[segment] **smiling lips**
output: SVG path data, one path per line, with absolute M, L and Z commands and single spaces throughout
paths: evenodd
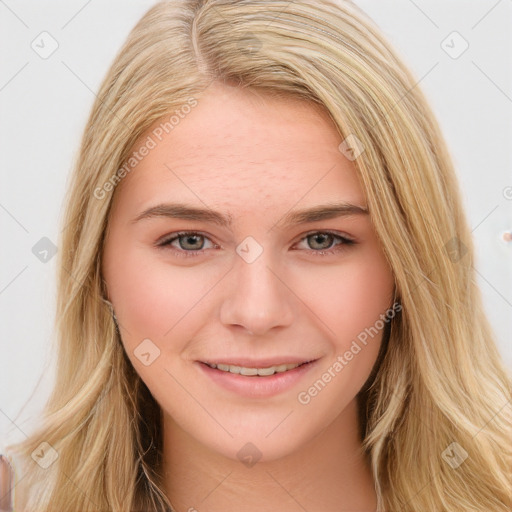
M 270 358 L 257 360 L 246 358 L 226 358 L 203 361 L 196 361 L 200 370 L 217 385 L 229 391 L 245 397 L 257 399 L 268 398 L 278 395 L 296 386 L 301 379 L 315 368 L 318 362 L 318 358 L 310 359 L 283 356 L 278 358 Z
M 247 376 L 269 376 L 278 373 L 282 373 L 295 368 L 306 363 L 299 363 L 281 364 L 263 368 L 249 367 L 234 365 L 223 364 L 221 363 L 216 364 L 206 363 L 209 367 L 226 372 Z
M 247 359 L 234 361 L 202 362 L 211 368 L 230 373 L 245 376 L 270 376 L 279 373 L 283 373 L 313 361 L 315 359 L 303 360 L 298 360 L 294 358 L 280 358 L 278 361 L 275 357 L 273 360 L 268 359 L 265 361 L 251 361 Z M 283 360 L 290 362 L 282 363 Z

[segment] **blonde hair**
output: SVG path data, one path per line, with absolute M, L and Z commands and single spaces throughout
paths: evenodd
M 26 460 L 25 473 L 15 492 L 24 500 L 23 509 L 48 512 L 81 511 L 171 510 L 171 505 L 161 489 L 161 411 L 125 354 L 107 304 L 101 272 L 102 246 L 115 184 L 105 188 L 130 157 L 130 148 L 150 126 L 200 97 L 212 80 L 258 89 L 267 94 L 298 97 L 327 110 L 342 138 L 355 135 L 364 150 L 354 163 L 363 184 L 371 217 L 392 270 L 403 311 L 393 319 L 385 351 L 372 379 L 361 393 L 362 440 L 371 460 L 380 511 L 429 512 L 509 511 L 511 506 L 512 457 L 511 378 L 502 365 L 484 309 L 475 276 L 473 244 L 451 160 L 437 124 L 415 80 L 374 24 L 352 2 L 320 0 L 177 0 L 155 4 L 135 26 L 104 79 L 87 124 L 71 182 L 60 249 L 57 311 L 58 361 L 55 385 L 40 428 L 22 443 L 11 447 Z M 39 467 L 29 456 L 44 441 L 58 452 L 58 460 L 46 470 Z

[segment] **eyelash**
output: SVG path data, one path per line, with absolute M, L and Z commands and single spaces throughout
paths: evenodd
M 299 241 L 299 243 L 308 238 L 309 236 L 317 234 L 330 235 L 342 241 L 342 243 L 338 244 L 327 250 L 316 250 L 310 249 L 309 252 L 315 256 L 326 257 L 346 250 L 351 246 L 356 245 L 355 241 L 332 231 L 326 230 L 328 231 L 313 231 L 305 234 Z M 207 239 L 210 239 L 208 237 L 200 232 L 192 231 L 184 231 L 171 234 L 162 241 L 156 243 L 157 247 L 164 249 L 170 247 L 172 242 L 182 237 L 199 235 Z M 177 257 L 196 257 L 204 253 L 204 249 L 193 251 L 178 250 L 173 248 L 171 250 Z

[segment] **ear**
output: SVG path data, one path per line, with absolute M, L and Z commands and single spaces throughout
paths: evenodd
M 110 302 L 110 296 L 107 283 L 104 278 L 101 272 L 101 265 L 98 270 L 100 274 L 101 283 L 100 288 L 101 299 L 105 301 Z

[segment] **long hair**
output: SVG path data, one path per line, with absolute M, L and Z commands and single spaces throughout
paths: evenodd
M 160 408 L 128 360 L 105 300 L 101 259 L 110 206 L 118 182 L 127 172 L 131 146 L 158 120 L 163 119 L 172 128 L 171 115 L 187 112 L 213 80 L 282 97 L 295 96 L 326 110 L 343 140 L 356 141 L 361 154 L 353 161 L 366 196 L 371 218 L 395 278 L 397 293 L 402 309 L 391 322 L 386 349 L 359 400 L 363 446 L 370 458 L 378 499 L 379 512 L 432 512 L 509 511 L 511 506 L 512 458 L 511 377 L 501 362 L 491 327 L 485 315 L 475 274 L 474 248 L 451 158 L 437 124 L 416 80 L 374 24 L 351 1 L 309 0 L 174 0 L 155 4 L 132 30 L 103 81 L 88 120 L 70 184 L 59 251 L 57 307 L 58 363 L 55 383 L 38 430 L 13 449 L 27 462 L 16 491 L 26 510 L 41 512 L 81 511 L 169 511 L 172 507 L 162 491 L 160 476 L 162 448 Z M 58 453 L 58 460 L 44 470 L 29 456 L 44 441 Z

